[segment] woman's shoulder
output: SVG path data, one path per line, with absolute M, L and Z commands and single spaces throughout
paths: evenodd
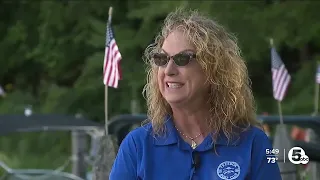
M 265 132 L 264 133 L 263 129 L 257 126 L 256 126 L 251 125 L 246 127 L 242 126 L 238 127 L 233 129 L 233 132 L 230 137 L 227 137 L 225 133 L 221 133 L 218 139 L 217 143 L 225 145 L 230 145 L 250 146 L 256 142 L 264 142 L 269 141 L 269 139 Z
M 130 146 L 134 145 L 135 146 L 140 146 L 147 141 L 145 140 L 148 139 L 152 133 L 152 127 L 151 123 L 147 123 L 130 131 L 121 142 L 121 146 Z
M 242 134 L 246 135 L 247 136 L 257 137 L 260 138 L 267 137 L 267 135 L 263 129 L 262 127 L 252 125 L 250 126 L 243 131 Z
M 246 137 L 250 136 L 255 139 L 262 139 L 260 140 L 268 138 L 267 134 L 265 132 L 262 127 L 252 125 L 250 126 L 249 127 L 249 128 L 243 132 L 243 135 L 248 136 Z
M 263 129 L 263 128 L 256 126 L 251 126 L 241 133 L 240 137 L 242 142 L 246 144 L 252 144 L 253 147 L 260 147 L 264 146 L 271 147 L 271 143 L 270 139 L 267 135 Z

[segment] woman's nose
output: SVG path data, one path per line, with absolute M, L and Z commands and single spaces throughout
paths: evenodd
M 168 76 L 173 76 L 178 74 L 178 69 L 173 60 L 171 59 L 170 59 L 165 68 L 165 74 Z

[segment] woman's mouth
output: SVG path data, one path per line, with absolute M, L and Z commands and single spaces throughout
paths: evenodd
M 167 82 L 166 85 L 168 88 L 176 89 L 179 88 L 180 88 L 184 85 L 182 83 L 172 82 Z

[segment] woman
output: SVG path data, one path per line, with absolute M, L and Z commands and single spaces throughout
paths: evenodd
M 147 82 L 145 89 L 148 108 L 149 123 L 130 132 L 122 142 L 110 174 L 110 180 L 134 180 L 138 179 L 149 180 L 205 180 L 222 179 L 226 180 L 241 179 L 263 180 L 268 179 L 281 180 L 279 169 L 277 163 L 268 163 L 265 151 L 272 148 L 267 136 L 261 129 L 255 117 L 255 108 L 246 66 L 244 61 L 240 55 L 240 50 L 234 38 L 229 34 L 217 23 L 193 11 L 178 10 L 168 15 L 163 27 L 154 44 L 146 49 L 146 60 L 149 65 Z

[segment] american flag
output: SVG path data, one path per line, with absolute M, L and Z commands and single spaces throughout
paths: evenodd
M 316 83 L 320 84 L 320 65 L 318 65 L 316 75 Z
M 277 52 L 275 48 L 271 48 L 271 55 L 272 73 L 273 95 L 276 100 L 281 101 L 282 101 L 285 95 L 286 91 L 291 79 L 291 77 L 286 68 L 280 57 Z
M 106 85 L 110 87 L 117 88 L 118 86 L 118 82 L 121 78 L 122 74 L 121 76 L 120 62 L 122 58 L 113 33 L 110 21 L 107 23 L 106 34 L 106 42 L 104 59 L 103 74 L 103 81 L 104 85 Z

